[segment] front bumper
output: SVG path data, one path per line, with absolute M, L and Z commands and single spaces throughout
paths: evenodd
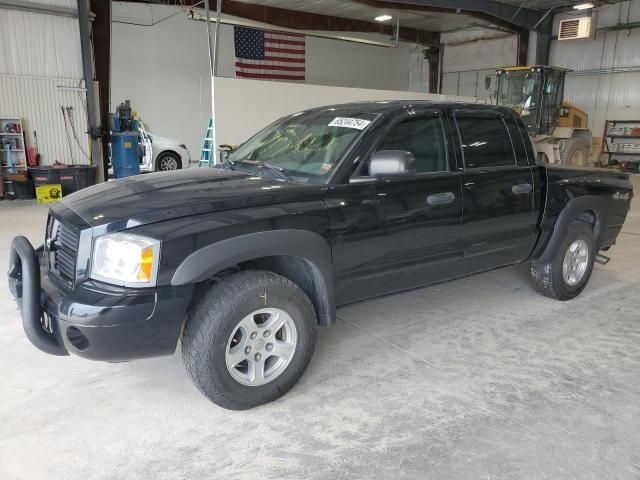
M 9 286 L 20 307 L 25 333 L 33 345 L 47 353 L 58 355 L 74 354 L 89 359 L 107 361 L 121 361 L 172 354 L 175 350 L 182 325 L 192 294 L 192 287 L 161 287 L 142 289 L 135 289 L 112 286 L 101 282 L 89 281 L 80 284 L 68 292 L 60 288 L 40 265 L 39 254 L 24 237 L 17 237 L 12 244 L 9 275 Z

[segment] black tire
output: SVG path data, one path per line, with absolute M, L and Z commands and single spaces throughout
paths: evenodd
M 156 171 L 169 171 L 178 170 L 182 169 L 182 164 L 181 157 L 177 153 L 173 152 L 164 152 L 157 156 L 156 165 Z M 176 166 L 176 168 L 166 168 L 166 165 L 163 165 L 168 162 Z
M 185 367 L 196 387 L 213 402 L 222 407 L 233 410 L 244 410 L 270 402 L 282 396 L 294 386 L 306 369 L 314 352 L 317 334 L 317 322 L 314 308 L 309 299 L 299 287 L 288 279 L 271 272 L 254 270 L 240 272 L 227 277 L 207 290 L 194 308 L 189 313 L 182 336 L 182 356 Z M 230 336 L 243 318 L 260 308 L 278 308 L 287 312 L 294 322 L 297 333 L 297 346 L 286 369 L 269 383 L 259 386 L 243 385 L 232 377 L 226 365 L 225 354 Z
M 577 296 L 586 286 L 593 270 L 595 254 L 595 242 L 591 225 L 583 222 L 574 222 L 569 228 L 567 235 L 549 262 L 531 264 L 531 275 L 535 289 L 541 294 L 562 301 L 569 300 Z M 563 276 L 563 260 L 570 245 L 580 239 L 584 240 L 588 246 L 588 260 L 587 267 L 579 281 L 574 285 L 567 284 Z
M 587 145 L 581 141 L 573 141 L 569 147 L 562 153 L 561 160 L 562 165 L 581 166 L 587 166 L 589 161 L 589 149 Z M 582 158 L 582 163 L 573 159 L 576 154 L 578 156 L 575 158 Z

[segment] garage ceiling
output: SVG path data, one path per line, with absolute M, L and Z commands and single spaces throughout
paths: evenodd
M 587 0 L 514 0 L 495 0 L 496 2 L 520 7 L 521 5 L 527 8 L 535 10 L 547 10 L 551 8 L 568 7 L 582 3 L 586 3 Z M 597 1 L 591 0 L 591 3 L 594 3 L 598 5 L 620 3 L 626 0 L 619 0 Z
M 396 19 L 381 23 L 374 20 L 377 15 L 388 14 L 400 19 L 401 38 L 419 38 L 422 42 L 424 34 L 431 35 L 481 26 L 520 33 L 530 30 L 549 33 L 551 28 L 550 8 L 556 10 L 571 9 L 572 5 L 585 2 L 587 0 L 304 0 L 222 0 L 222 10 L 230 14 L 248 18 L 258 17 L 262 19 L 269 10 L 271 19 L 277 16 L 278 22 L 267 22 L 281 27 L 296 28 L 297 19 L 307 16 L 323 17 L 325 21 L 311 27 L 309 17 L 305 22 L 305 28 L 319 30 L 327 29 L 336 31 L 347 25 L 343 20 L 354 23 L 354 28 L 345 28 L 349 31 L 376 31 L 389 32 Z M 174 4 L 183 6 L 203 4 L 201 0 L 124 0 L 136 2 Z M 591 0 L 598 5 L 617 3 L 624 0 Z M 217 0 L 208 0 L 214 10 Z
M 247 3 L 317 14 L 328 15 L 362 21 L 373 22 L 376 15 L 389 14 L 400 17 L 400 26 L 422 30 L 436 32 L 441 32 L 464 29 L 473 24 L 490 25 L 491 21 L 481 20 L 470 15 L 436 11 L 422 11 L 402 8 L 398 9 L 387 7 L 383 8 L 371 5 L 370 2 L 335 0 L 306 0 L 302 2 L 295 0 L 237 0 L 243 3 Z

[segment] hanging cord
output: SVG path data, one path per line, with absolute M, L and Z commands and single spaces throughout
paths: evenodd
M 66 137 L 67 139 L 67 144 L 69 151 L 69 155 L 72 165 L 74 161 L 75 160 L 73 154 L 71 142 L 69 134 L 69 128 L 67 124 L 67 116 L 65 108 L 62 104 L 61 106 L 61 110 L 63 117 L 64 124 Z M 65 163 L 67 162 L 62 162 Z
M 93 163 L 92 158 L 93 154 L 93 150 L 92 145 L 93 140 L 90 135 L 88 141 L 89 156 L 87 157 L 86 153 L 82 149 L 78 140 L 76 136 L 76 141 L 80 147 L 82 152 L 84 156 L 88 158 L 90 166 Z M 76 91 L 78 96 L 81 104 L 84 110 L 86 118 L 88 119 L 88 111 L 86 103 L 86 84 L 85 87 L 85 96 L 84 99 L 80 91 Z M 78 84 L 78 88 L 82 88 L 81 86 L 85 80 L 81 78 Z M 93 45 L 93 38 L 90 39 Z M 72 123 L 74 130 L 75 133 L 75 129 Z
M 77 91 L 77 94 L 80 100 L 81 104 L 82 105 L 86 115 L 88 116 L 88 112 L 86 102 L 86 85 L 85 88 L 85 95 L 84 99 L 83 96 L 80 90 Z M 78 84 L 78 89 L 83 88 L 82 85 L 84 83 L 84 79 L 81 79 Z
M 91 160 L 87 153 L 85 151 L 80 141 L 79 141 L 73 118 L 73 107 L 67 105 L 66 110 L 66 114 L 69 120 L 69 124 L 71 127 L 72 134 L 75 141 L 81 152 L 87 160 Z
M 90 157 L 89 156 L 84 150 L 80 141 L 79 140 L 75 126 L 75 124 L 73 118 L 73 107 L 69 106 L 67 108 L 67 114 L 69 118 L 69 122 L 72 130 L 73 136 L 80 150 L 87 160 L 91 161 Z

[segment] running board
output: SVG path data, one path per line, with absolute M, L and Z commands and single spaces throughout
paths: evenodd
M 600 253 L 596 254 L 594 259 L 595 261 L 596 262 L 602 265 L 606 265 L 610 260 L 610 258 Z

